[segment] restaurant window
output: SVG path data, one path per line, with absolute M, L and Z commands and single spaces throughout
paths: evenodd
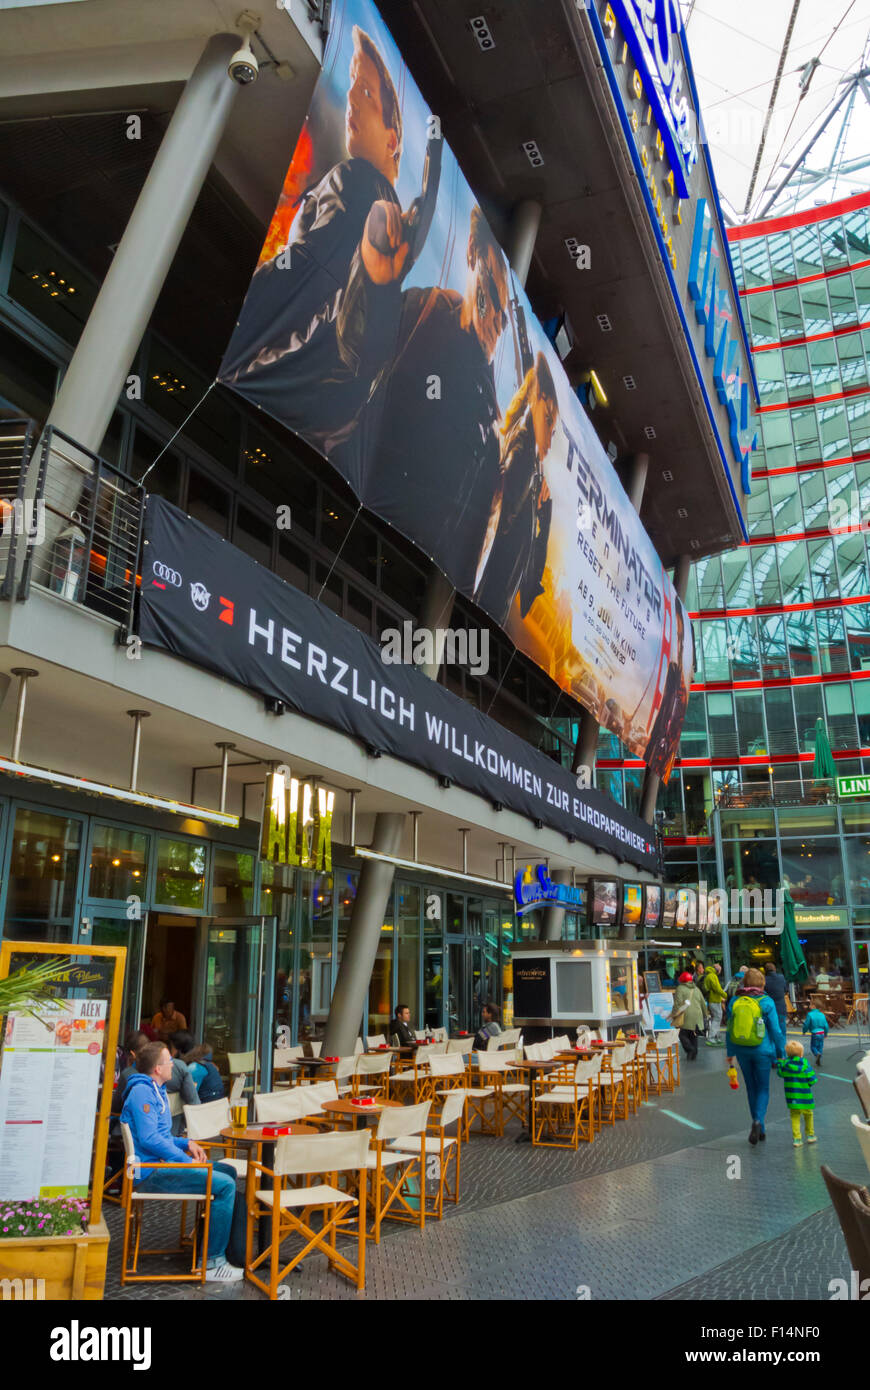
M 445 932 L 452 934 L 464 934 L 464 909 L 465 901 L 463 895 L 447 892 L 446 900 Z
M 335 883 L 337 926 L 337 952 L 335 966 L 336 976 L 340 964 L 343 950 L 350 927 L 358 886 L 358 873 L 335 867 Z
M 799 838 L 783 839 L 781 845 L 783 880 L 788 884 L 794 902 L 809 907 L 830 905 L 836 897 L 842 897 L 843 867 L 839 841 L 819 839 L 808 833 Z
M 9 286 L 9 296 L 70 345 L 77 343 L 96 296 L 95 286 L 87 276 L 25 223 L 21 221 L 14 251 Z
M 5 936 L 15 940 L 33 939 L 49 941 L 70 940 L 81 842 L 81 823 L 75 819 L 52 815 L 39 811 L 19 807 L 16 811 L 11 849 L 6 914 Z
M 383 916 L 374 966 L 369 985 L 367 1032 L 369 1036 L 380 1034 L 388 1035 L 394 1007 L 392 982 L 393 974 L 394 939 L 393 897 L 391 893 Z M 414 1005 L 412 1000 L 401 1000 L 413 1009 Z
M 278 576 L 304 593 L 309 593 L 310 575 L 310 557 L 308 553 L 289 539 L 286 535 L 279 533 L 276 572 Z
M 205 908 L 205 880 L 207 857 L 207 845 L 193 841 L 177 840 L 161 837 L 158 842 L 158 860 L 155 899 L 158 904 L 196 909 Z
M 729 892 L 733 889 L 774 889 L 779 886 L 780 878 L 776 839 L 763 837 L 756 829 L 751 838 L 744 838 L 736 841 L 723 843 L 725 878 L 725 887 Z
M 235 545 L 260 564 L 268 568 L 271 567 L 273 528 L 269 520 L 239 504 L 236 513 L 236 521 L 233 539 Z
M 212 905 L 215 916 L 249 916 L 253 911 L 253 874 L 254 858 L 252 853 L 243 853 L 218 848 L 214 850 L 213 867 Z
M 134 431 L 130 472 L 135 478 L 142 478 L 148 471 L 148 476 L 145 485 L 147 492 L 164 498 L 175 505 L 179 504 L 181 493 L 182 464 L 179 456 L 171 450 L 161 453 L 162 447 L 161 443 L 137 424 Z M 159 462 L 152 468 L 160 454 Z
M 274 915 L 277 919 L 277 933 L 274 1013 L 276 1027 L 292 1030 L 292 1002 L 294 990 L 293 965 L 294 942 L 293 937 L 295 899 L 295 867 L 261 861 L 260 911 L 265 915 Z
M 227 538 L 229 527 L 230 501 L 229 493 L 195 468 L 191 468 L 188 487 L 187 510 L 190 516 L 201 522 L 222 537 Z
M 97 899 L 107 899 L 125 901 L 131 894 L 142 898 L 145 889 L 149 838 L 146 834 L 108 825 L 95 825 L 93 833 L 89 870 L 89 897 Z
M 418 1028 L 422 1026 L 418 1019 L 421 965 L 420 918 L 420 888 L 400 881 L 396 884 L 397 966 L 397 978 L 396 993 L 397 1001 L 407 1003 L 411 1010 L 412 1024 Z
M 39 421 L 45 420 L 54 397 L 58 370 L 56 365 L 21 339 L 4 328 L 0 328 L 0 399 L 8 403 L 3 409 L 6 414 L 9 407 Z

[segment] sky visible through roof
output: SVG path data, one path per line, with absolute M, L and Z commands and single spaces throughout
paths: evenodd
M 735 0 L 733 0 L 680 0 L 701 104 L 704 126 L 726 220 L 738 223 L 824 204 L 870 189 L 870 75 L 848 95 L 848 78 L 870 63 L 870 0 Z M 776 189 L 837 102 L 846 97 L 809 154 L 800 185 L 793 182 L 775 197 Z M 765 132 L 770 102 L 780 64 L 780 83 Z M 781 56 L 793 14 L 794 22 L 784 61 Z

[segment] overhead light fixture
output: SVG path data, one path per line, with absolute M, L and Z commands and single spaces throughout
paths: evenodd
M 8 758 L 0 758 L 0 772 L 57 786 L 66 787 L 94 795 L 106 796 L 119 801 L 196 818 L 229 828 L 239 828 L 239 817 L 211 809 L 96 782 L 91 780 L 20 763 Z
M 683 507 L 678 507 L 676 513 L 679 518 L 684 519 L 688 518 L 688 513 L 687 509 Z
M 624 386 L 627 391 L 633 391 L 637 389 L 636 379 L 632 375 L 626 375 L 622 377 Z
M 533 168 L 538 168 L 544 166 L 544 161 L 536 141 L 530 140 L 523 143 L 522 147 L 529 161 Z
M 483 51 L 489 51 L 496 46 L 484 14 L 469 19 L 469 24 L 479 47 Z
M 596 321 L 600 330 L 603 332 L 612 332 L 612 323 L 609 317 L 606 313 L 596 315 Z
M 454 784 L 451 778 L 445 775 L 438 775 L 438 782 L 439 786 L 445 789 L 449 789 Z
M 644 433 L 647 438 L 652 440 L 656 438 L 656 432 L 654 427 L 648 424 L 644 429 Z
M 662 470 L 662 477 L 665 482 L 670 483 L 673 481 L 673 474 L 671 470 L 667 469 Z

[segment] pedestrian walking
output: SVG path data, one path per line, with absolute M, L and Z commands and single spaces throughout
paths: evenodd
M 709 1034 L 707 1040 L 707 1046 L 723 1045 L 723 1041 L 719 1035 L 722 1021 L 723 1007 L 727 997 L 720 979 L 721 971 L 721 965 L 712 963 L 706 967 L 702 987 L 702 991 L 705 996 L 710 1017 Z
M 779 1025 L 775 1006 L 771 998 L 764 993 L 764 977 L 760 969 L 746 969 L 743 982 L 726 1004 L 728 1066 L 736 1059 L 744 1078 L 752 1120 L 748 1143 L 754 1145 L 766 1138 L 765 1121 L 769 1095 L 771 1069 L 784 1055 L 784 1040 Z
M 814 1007 L 808 1011 L 803 1024 L 803 1034 L 810 1033 L 810 1045 L 816 1067 L 821 1066 L 824 1042 L 829 1030 L 829 1026 L 825 1015 L 818 1009 Z
M 743 985 L 747 967 L 742 964 L 735 972 L 726 987 L 726 994 L 729 1001 L 740 987 Z
M 787 992 L 787 983 L 784 975 L 778 971 L 772 962 L 767 962 L 764 967 L 765 973 L 765 992 L 774 1002 L 781 1031 L 785 1039 L 787 1028 L 787 1014 L 785 1001 Z
M 805 1058 L 803 1044 L 795 1040 L 786 1044 L 786 1058 L 777 1062 L 777 1071 L 784 1081 L 786 1103 L 791 1117 L 794 1147 L 801 1147 L 803 1143 L 801 1132 L 801 1122 L 802 1116 L 808 1145 L 817 1142 L 814 1132 L 814 1098 L 813 1089 L 816 1079 L 815 1073 Z
M 692 975 L 689 971 L 684 971 L 679 977 L 671 1016 L 671 1020 L 679 1030 L 679 1037 L 688 1061 L 696 1060 L 698 1053 L 698 1033 L 703 1031 L 708 1011 L 703 995 L 694 983 Z

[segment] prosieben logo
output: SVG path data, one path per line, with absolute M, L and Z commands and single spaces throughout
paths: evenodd
M 50 1358 L 55 1361 L 97 1361 L 132 1362 L 134 1371 L 148 1370 L 151 1366 L 151 1327 L 108 1327 L 80 1326 L 79 1321 L 74 1319 L 68 1327 L 60 1326 L 51 1330 Z

